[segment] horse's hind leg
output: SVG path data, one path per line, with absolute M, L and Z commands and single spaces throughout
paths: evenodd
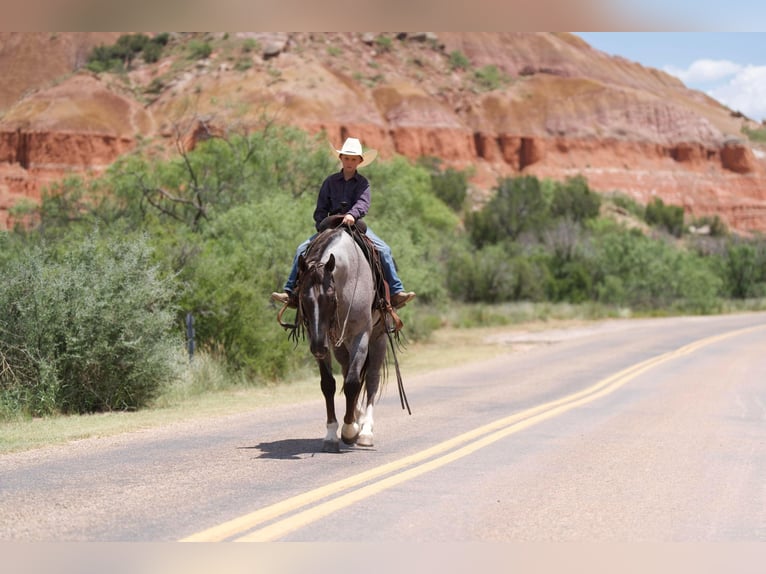
M 364 409 L 360 418 L 360 430 L 356 444 L 360 446 L 370 447 L 374 446 L 373 433 L 374 422 L 373 413 L 374 402 L 377 397 L 381 373 L 386 353 L 386 339 L 382 333 L 370 344 L 369 353 L 369 361 L 367 369 L 365 387 L 365 402 Z
M 318 360 L 321 379 L 321 389 L 325 399 L 327 419 L 326 426 L 327 431 L 323 443 L 323 452 L 339 452 L 338 423 L 336 417 L 335 410 L 334 397 L 336 389 L 336 382 L 332 374 L 331 362 L 328 360 Z
M 361 389 L 360 375 L 362 368 L 358 360 L 352 360 L 350 353 L 345 347 L 342 346 L 335 349 L 335 356 L 341 366 L 344 380 L 343 391 L 346 401 L 346 408 L 344 418 L 344 423 L 341 429 L 341 438 L 345 444 L 352 445 L 356 443 L 356 439 L 359 431 L 359 426 L 356 420 L 357 416 L 356 406 Z
M 361 389 L 361 382 L 357 379 L 351 379 L 344 382 L 344 391 L 346 399 L 346 414 L 344 417 L 344 423 L 341 430 L 341 438 L 345 444 L 352 445 L 356 443 L 359 433 L 359 425 L 356 419 L 356 407 L 359 397 Z

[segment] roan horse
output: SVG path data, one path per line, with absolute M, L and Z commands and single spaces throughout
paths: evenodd
M 336 381 L 332 371 L 332 356 L 336 358 L 342 369 L 345 410 L 340 436 L 344 443 L 362 446 L 373 446 L 373 407 L 378 391 L 387 352 L 387 339 L 391 340 L 386 325 L 392 323 L 378 304 L 375 281 L 370 264 L 360 246 L 343 227 L 325 230 L 315 237 L 305 254 L 299 258 L 299 277 L 297 286 L 298 306 L 295 329 L 306 328 L 310 350 L 320 368 L 321 388 L 326 403 L 327 429 L 322 450 L 329 452 L 339 452 L 338 424 L 335 408 Z M 401 383 L 397 365 L 397 375 L 403 409 L 406 400 Z

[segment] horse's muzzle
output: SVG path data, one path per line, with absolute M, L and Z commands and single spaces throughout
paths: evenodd
M 319 344 L 311 343 L 310 348 L 311 353 L 316 359 L 321 360 L 325 359 L 329 351 L 327 346 L 324 344 Z

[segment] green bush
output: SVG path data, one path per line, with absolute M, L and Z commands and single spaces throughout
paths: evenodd
M 584 176 L 569 177 L 565 182 L 556 182 L 550 208 L 552 217 L 565 217 L 577 222 L 583 222 L 598 216 L 601 204 L 601 196 L 590 190 Z
M 766 143 L 766 127 L 762 123 L 762 127 L 754 128 L 750 128 L 744 124 L 741 129 L 742 133 L 746 135 L 750 141 L 761 143 Z
M 212 46 L 207 42 L 203 42 L 196 40 L 191 40 L 188 45 L 189 58 L 193 60 L 199 60 L 208 58 L 212 53 Z
M 174 373 L 176 350 L 183 345 L 175 326 L 172 302 L 175 289 L 174 282 L 160 275 L 144 239 L 102 240 L 92 235 L 63 249 L 48 247 L 26 247 L 20 250 L 17 257 L 5 262 L 2 269 L 4 280 L 0 286 L 0 359 L 6 366 L 0 370 L 0 408 L 5 412 L 25 412 L 32 415 L 138 409 L 146 405 Z
M 633 215 L 640 220 L 645 220 L 646 211 L 645 210 L 645 206 L 639 203 L 631 197 L 621 192 L 610 192 L 606 197 L 616 206 L 624 210 L 628 213 Z
M 743 299 L 766 296 L 766 247 L 761 242 L 737 240 L 728 241 L 719 268 L 719 274 L 724 284 L 724 289 L 726 296 L 738 299 Z
M 479 69 L 474 72 L 474 78 L 481 90 L 490 91 L 502 88 L 509 83 L 510 77 L 495 65 L 488 65 Z
M 468 172 L 457 170 L 452 168 L 448 168 L 440 173 L 431 175 L 431 185 L 435 195 L 456 212 L 462 211 L 466 201 L 468 185 Z
M 470 66 L 470 61 L 463 53 L 458 50 L 453 50 L 449 55 L 449 65 L 451 70 L 467 70 Z
M 606 298 L 604 302 L 626 306 L 640 310 L 666 309 L 681 308 L 685 311 L 707 312 L 718 304 L 716 300 L 721 288 L 721 282 L 708 262 L 693 252 L 677 249 L 671 243 L 646 237 L 639 232 L 625 232 L 615 231 L 598 236 L 594 241 L 593 268 L 597 271 L 595 275 L 595 290 Z
M 452 249 L 447 264 L 447 286 L 452 297 L 461 301 L 494 303 L 516 301 L 543 301 L 546 297 L 545 290 L 550 281 L 550 275 L 544 261 L 539 258 L 522 256 L 514 244 L 504 243 L 486 246 L 480 249 L 458 245 Z
M 375 45 L 378 51 L 382 53 L 386 53 L 391 51 L 393 47 L 393 42 L 391 38 L 384 35 L 380 35 L 375 38 Z
M 431 188 L 431 180 L 427 169 L 412 165 L 403 158 L 397 158 L 388 162 L 377 162 L 364 170 L 372 185 L 372 205 L 366 219 L 372 230 L 391 246 L 405 289 L 418 291 L 418 301 L 430 303 L 442 300 L 446 294 L 443 273 L 447 247 L 455 241 L 459 222 L 457 215 L 435 196 Z
M 500 181 L 495 194 L 481 210 L 470 214 L 466 218 L 466 225 L 473 243 L 478 247 L 507 240 L 514 240 L 527 231 L 538 232 L 546 226 L 550 219 L 548 205 L 543 193 L 541 182 L 533 175 L 514 178 L 505 178 Z
M 665 205 L 661 198 L 656 198 L 646 206 L 645 215 L 645 221 L 650 225 L 664 229 L 669 233 L 680 238 L 684 230 L 684 210 L 681 206 Z
M 167 44 L 169 38 L 168 34 L 160 34 L 152 38 L 144 34 L 137 34 L 124 34 L 119 37 L 115 44 L 110 46 L 100 45 L 92 49 L 89 55 L 86 66 L 91 70 L 98 73 L 107 71 L 120 72 L 130 68 L 132 62 L 138 54 L 143 53 L 144 62 L 151 63 L 158 61 L 161 55 L 163 47 Z

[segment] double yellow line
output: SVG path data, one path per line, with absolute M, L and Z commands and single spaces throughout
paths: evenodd
M 346 507 L 462 458 L 502 439 L 602 397 L 618 389 L 637 376 L 660 364 L 693 352 L 703 347 L 727 338 L 765 327 L 760 325 L 726 333 L 703 339 L 629 367 L 581 391 L 495 421 L 411 455 L 290 498 L 186 537 L 180 541 L 214 542 L 230 540 L 241 541 L 273 541 Z

